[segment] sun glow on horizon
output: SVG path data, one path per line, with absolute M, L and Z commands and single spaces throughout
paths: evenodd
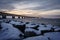
M 20 15 L 25 14 L 30 14 L 28 15 L 33 14 L 31 15 L 36 14 L 40 15 L 38 14 L 43 15 L 60 15 L 60 10 L 50 10 L 46 11 L 36 10 L 13 10 L 9 11 L 5 11 L 8 13 L 11 13 Z
M 33 16 L 37 16 L 37 14 L 35 14 L 40 12 L 33 10 L 13 10 L 11 11 L 7 11 L 7 13 L 13 14 L 22 15 Z
M 52 18 L 53 17 L 54 19 L 54 15 L 57 16 L 55 15 L 60 15 L 60 10 L 50 10 L 46 11 L 38 10 L 9 10 L 11 11 L 7 10 L 9 11 L 4 11 L 11 14 L 21 15 L 26 16 L 39 17 L 51 17 Z M 57 18 L 59 18 L 58 16 Z M 55 18 L 56 18 L 56 17 L 55 16 Z

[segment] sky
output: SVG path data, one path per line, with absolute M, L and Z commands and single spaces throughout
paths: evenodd
M 60 0 L 0 0 L 0 11 L 4 11 L 12 14 L 22 15 L 31 16 L 39 17 L 42 16 L 40 17 L 53 18 L 60 18 L 59 14 L 60 16 Z

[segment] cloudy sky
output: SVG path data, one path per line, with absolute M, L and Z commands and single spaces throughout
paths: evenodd
M 59 14 L 60 16 L 60 0 L 0 0 L 0 11 L 4 11 L 15 14 L 21 15 L 34 16 L 41 17 L 39 16 L 50 18 L 56 18 L 60 17 Z

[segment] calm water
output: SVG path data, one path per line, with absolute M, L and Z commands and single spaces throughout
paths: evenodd
M 38 19 L 30 18 L 27 18 L 23 19 L 6 19 L 7 20 L 15 20 L 27 22 L 27 21 L 30 22 L 37 23 L 38 24 L 42 23 L 47 24 L 57 25 L 60 26 L 60 19 Z M 4 20 L 5 20 L 5 19 L 4 19 Z

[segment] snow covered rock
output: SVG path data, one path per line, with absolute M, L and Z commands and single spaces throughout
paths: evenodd
M 25 27 L 25 23 L 21 22 L 23 21 L 19 22 L 12 21 L 9 23 L 14 25 L 13 26 L 17 28 L 22 32 L 24 33 Z
M 48 32 L 50 33 L 45 33 L 44 36 L 49 37 L 49 40 L 60 40 L 60 32 Z
M 42 27 L 38 27 L 39 31 L 46 30 L 51 30 L 51 28 L 47 27 L 46 27 L 40 26 Z
M 18 25 L 20 25 L 20 22 L 10 21 L 12 22 L 8 22 L 11 24 Z
M 60 32 L 60 28 L 56 28 L 56 29 L 53 30 L 56 31 Z
M 54 31 L 56 31 L 60 32 L 60 27 L 59 26 L 55 26 L 53 27 Z
M 50 28 L 52 28 L 54 26 L 50 24 L 45 25 Z
M 2 20 L 0 20 L 0 23 L 4 21 Z
M 20 39 L 19 35 L 22 34 L 24 34 L 17 29 L 15 28 L 10 24 L 6 23 L 1 23 L 2 30 L 0 32 L 0 38 L 1 40 L 6 39 Z
M 1 24 L 0 22 L 0 31 L 2 29 Z
M 46 32 L 50 32 L 51 31 L 51 27 L 46 27 L 43 25 L 39 25 L 38 29 L 38 33 L 39 31 L 42 35 L 43 34 Z
M 24 25 L 15 25 L 14 27 L 18 29 L 22 32 L 24 33 L 25 31 L 26 26 Z
M 35 36 L 40 34 L 42 33 L 37 30 L 30 28 L 26 28 L 25 31 L 25 35 L 28 36 Z
M 30 23 L 25 25 L 27 26 L 25 27 L 29 27 L 27 28 L 31 27 L 35 27 L 36 25 L 37 24 Z
M 38 30 L 36 29 L 40 26 L 39 25 L 32 23 L 28 23 L 30 24 L 26 24 L 26 28 L 32 28 Z
M 29 24 L 31 22 L 26 22 L 26 24 Z
M 43 25 L 39 24 L 39 27 L 45 27 L 45 25 Z
M 18 22 L 13 21 L 9 22 L 10 24 L 17 25 L 24 25 L 26 23 L 22 22 Z
M 48 38 L 44 36 L 37 36 L 35 37 L 30 37 L 22 40 L 48 40 Z

